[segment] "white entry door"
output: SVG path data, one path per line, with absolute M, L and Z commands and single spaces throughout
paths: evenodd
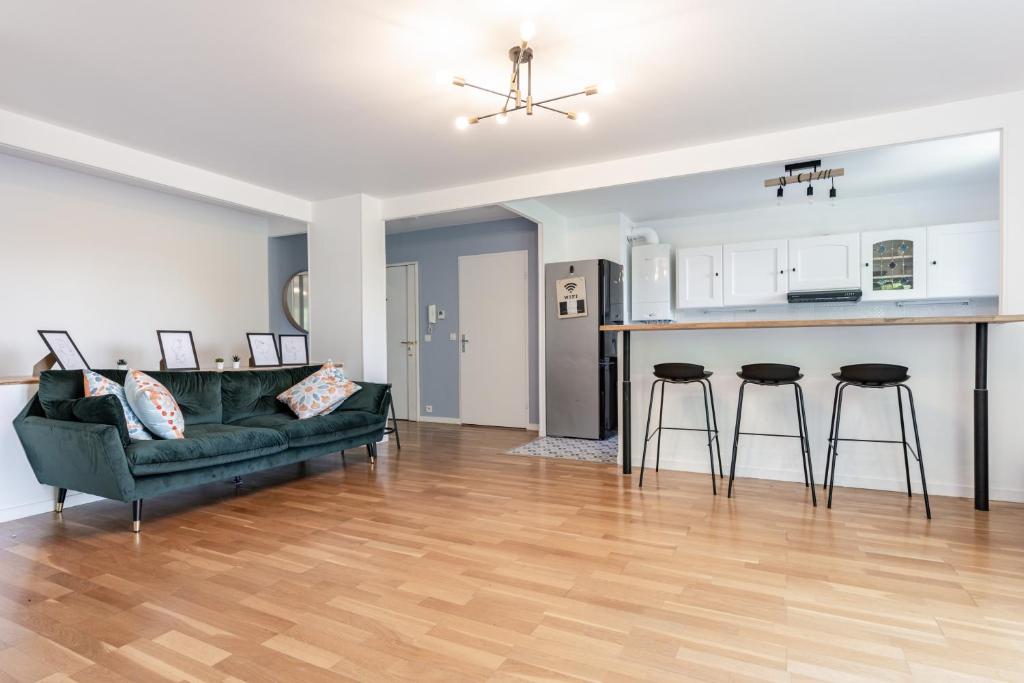
M 416 420 L 419 413 L 418 400 L 418 306 L 417 302 L 418 278 L 416 263 L 387 266 L 386 298 L 387 302 L 387 354 L 388 380 L 392 385 L 392 396 L 396 419 Z
M 528 258 L 526 250 L 459 257 L 459 296 L 460 418 L 462 423 L 525 428 L 528 424 L 529 371 L 528 366 Z

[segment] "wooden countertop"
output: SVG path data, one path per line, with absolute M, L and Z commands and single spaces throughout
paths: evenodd
M 658 331 L 681 330 L 737 329 L 838 327 L 896 326 L 917 325 L 959 325 L 983 323 L 998 324 L 1024 322 L 1024 315 L 989 315 L 987 316 L 937 316 L 870 318 L 804 319 L 772 320 L 688 322 L 656 323 L 640 323 L 616 325 L 601 325 L 600 331 Z

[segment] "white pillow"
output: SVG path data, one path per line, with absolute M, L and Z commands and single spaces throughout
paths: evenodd
M 124 387 L 127 401 L 137 416 L 150 432 L 160 439 L 184 439 L 184 420 L 179 405 L 168 389 L 151 377 L 140 371 L 128 369 Z
M 342 370 L 329 361 L 320 369 L 277 396 L 278 400 L 286 404 L 300 420 L 327 414 L 334 410 L 346 399 L 361 389 L 359 385 L 346 379 Z

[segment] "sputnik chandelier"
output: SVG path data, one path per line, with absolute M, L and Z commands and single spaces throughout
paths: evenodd
M 563 95 L 535 101 L 532 94 L 532 69 L 534 50 L 529 44 L 536 32 L 533 22 L 524 22 L 520 28 L 520 43 L 508 49 L 508 56 L 512 64 L 508 91 L 502 92 L 483 87 L 470 83 L 463 77 L 438 74 L 438 81 L 461 87 L 468 87 L 495 95 L 505 100 L 499 111 L 477 116 L 461 116 L 455 119 L 456 129 L 463 130 L 486 119 L 494 118 L 499 125 L 507 124 L 510 114 L 523 110 L 527 116 L 532 116 L 536 107 L 565 117 L 581 125 L 586 125 L 591 118 L 586 111 L 567 111 L 556 108 L 551 103 L 582 95 L 610 94 L 615 86 L 609 82 L 598 85 L 590 85 L 578 91 Z M 525 91 L 521 72 L 525 65 Z

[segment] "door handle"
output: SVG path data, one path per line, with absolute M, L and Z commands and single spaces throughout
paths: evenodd
M 404 345 L 410 345 L 408 346 L 416 345 L 418 341 L 412 340 L 407 340 L 405 341 L 401 341 L 400 343 Z
M 464 353 L 466 350 L 466 345 L 469 341 L 465 334 L 461 334 L 461 351 Z

